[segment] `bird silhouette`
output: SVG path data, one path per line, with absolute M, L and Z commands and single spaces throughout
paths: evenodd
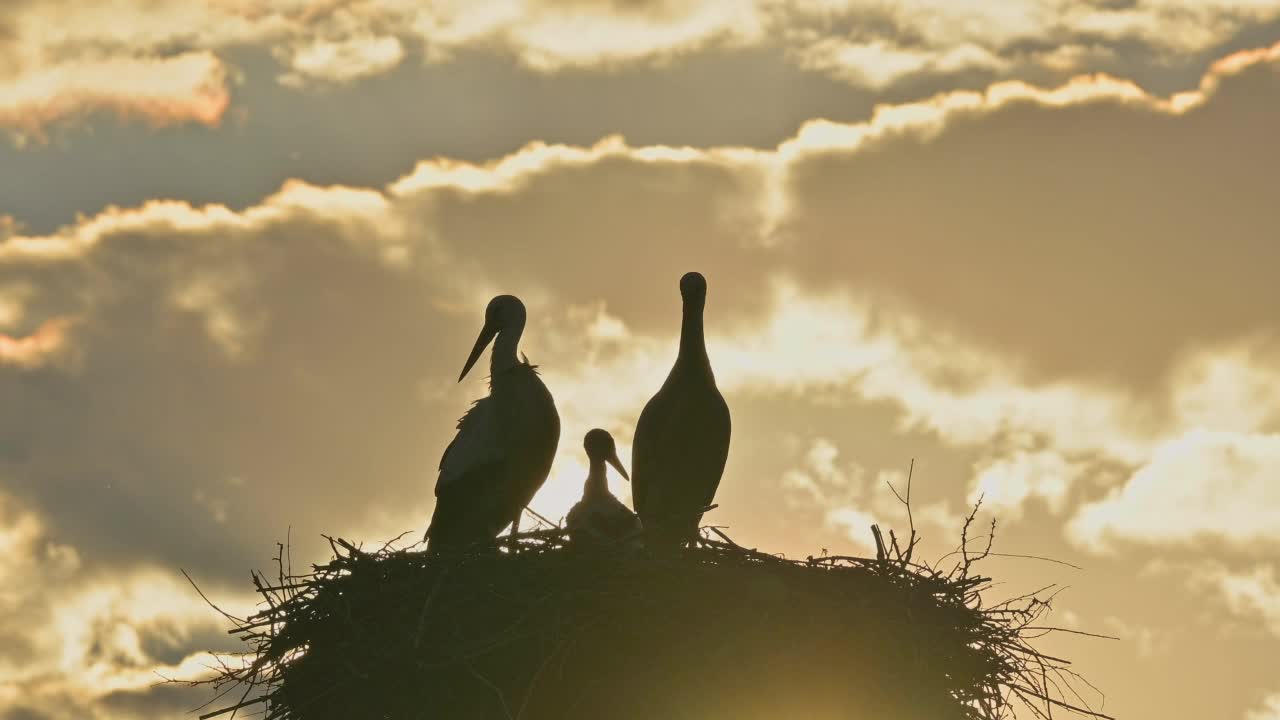
M 486 309 L 484 325 L 458 379 L 462 381 L 490 342 L 494 342 L 490 365 L 489 396 L 476 401 L 458 423 L 456 436 L 442 455 L 435 491 L 436 505 L 426 536 L 429 551 L 460 548 L 494 539 L 509 523 L 517 533 L 522 512 L 548 476 L 559 437 L 561 423 L 552 397 L 528 359 L 517 359 L 518 345 L 526 323 L 526 308 L 516 296 L 500 295 L 491 300 Z
M 696 534 L 704 510 L 711 504 L 723 473 L 730 443 L 731 423 L 728 406 L 718 389 L 706 350 L 703 319 L 707 288 L 705 277 L 693 271 L 680 278 L 683 309 L 678 355 L 664 384 L 645 406 L 637 422 L 632 452 L 633 496 L 636 510 L 645 529 L 646 544 L 653 549 L 665 549 L 683 544 Z
M 589 431 L 584 438 L 584 448 L 589 460 L 589 469 L 582 498 L 569 511 L 566 521 L 572 543 L 581 546 L 606 546 L 612 544 L 639 545 L 641 538 L 641 525 L 637 516 L 611 493 L 607 486 L 607 463 L 613 466 L 624 479 L 631 480 L 617 455 L 614 439 L 607 431 L 597 428 Z

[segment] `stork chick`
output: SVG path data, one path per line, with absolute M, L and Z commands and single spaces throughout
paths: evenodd
M 631 480 L 617 455 L 614 439 L 607 431 L 597 428 L 589 431 L 584 438 L 584 448 L 589 460 L 589 468 L 582 499 L 569 510 L 566 522 L 572 542 L 577 545 L 639 544 L 641 525 L 637 516 L 608 490 L 606 463 L 613 466 L 625 480 Z

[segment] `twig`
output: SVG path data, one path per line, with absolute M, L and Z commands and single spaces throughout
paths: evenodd
M 1023 630 L 1054 632 L 1065 633 L 1085 636 L 1093 638 L 1118 641 L 1122 638 L 1107 635 L 1056 627 L 1036 626 L 1027 625 L 1022 627 Z
M 706 526 L 709 530 L 721 538 L 726 542 L 736 548 L 741 548 L 741 546 L 734 542 L 731 538 L 721 531 L 719 527 L 715 526 Z
M 527 505 L 524 510 L 530 513 L 538 520 L 546 524 L 550 528 L 560 529 L 559 523 L 554 523 L 549 520 Z
M 1077 570 L 1084 570 L 1083 567 L 1064 561 L 1047 557 L 1035 555 L 989 552 L 988 557 L 997 557 L 1038 560 L 1065 566 Z
M 194 582 L 190 576 L 185 570 L 180 568 L 180 571 L 204 601 L 214 610 L 226 618 L 234 623 L 243 624 L 245 620 L 234 616 L 224 611 L 211 601 L 207 597 Z
M 267 702 L 268 697 L 261 697 L 248 700 L 243 700 L 235 705 L 199 716 L 199 720 L 206 720 L 210 718 L 217 717 L 229 713 L 233 713 L 233 718 L 235 712 L 242 708 L 261 703 Z

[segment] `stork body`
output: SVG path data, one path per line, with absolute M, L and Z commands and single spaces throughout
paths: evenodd
M 699 273 L 687 273 L 680 281 L 683 315 L 678 356 L 664 384 L 643 409 L 636 427 L 632 454 L 633 496 L 637 513 L 645 528 L 647 545 L 657 548 L 681 545 L 696 534 L 704 509 L 712 503 L 726 463 L 731 431 L 730 411 L 716 385 L 706 349 L 703 326 L 706 281 Z
M 639 545 L 642 526 L 636 514 L 610 492 L 607 485 L 607 463 L 612 465 L 624 479 L 630 479 L 617 456 L 615 443 L 611 435 L 603 429 L 592 429 L 584 437 L 584 447 L 589 459 L 589 470 L 582 499 L 572 507 L 567 516 L 566 523 L 573 544 L 578 546 Z
M 493 540 L 509 523 L 516 532 L 521 514 L 548 476 L 559 437 L 559 418 L 552 396 L 538 376 L 535 367 L 517 357 L 518 344 L 525 325 L 525 307 L 515 296 L 504 295 L 493 298 L 486 311 L 485 324 L 458 381 L 462 380 L 490 342 L 495 340 L 490 365 L 490 395 L 475 402 L 458 423 L 458 433 L 442 455 L 436 487 L 436 506 L 427 534 L 428 550 L 455 549 Z

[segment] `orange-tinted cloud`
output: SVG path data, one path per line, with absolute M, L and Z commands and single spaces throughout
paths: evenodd
M 0 333 L 0 366 L 7 365 L 26 368 L 36 367 L 50 360 L 67 347 L 68 334 L 75 321 L 70 318 L 53 318 L 44 322 L 32 334 L 16 337 Z
M 110 58 L 101 60 L 57 63 L 7 79 L 0 78 L 0 129 L 8 129 L 30 139 L 42 140 L 49 125 L 94 112 L 109 112 L 126 119 L 137 118 L 156 126 L 186 123 L 218 125 L 230 103 L 226 69 L 220 60 L 210 52 L 194 52 L 171 57 L 141 58 Z
M 995 4 L 970 0 L 911 0 L 890 5 L 871 0 L 780 3 L 769 0 L 698 0 L 694 2 L 601 3 L 543 0 L 420 3 L 400 0 L 316 4 L 294 0 L 272 3 L 270 9 L 237 0 L 212 3 L 130 0 L 119 2 L 53 0 L 49 2 L 13 2 L 0 30 L 0 126 L 39 140 L 50 123 L 100 109 L 164 124 L 183 122 L 216 123 L 227 107 L 227 72 L 215 55 L 231 48 L 267 47 L 282 65 L 277 79 L 289 85 L 348 83 L 392 70 L 420 51 L 428 62 L 447 62 L 464 51 L 509 54 L 526 67 L 548 73 L 668 62 L 693 53 L 732 48 L 776 52 L 798 66 L 866 88 L 885 88 L 919 77 L 1058 79 L 1065 73 L 1126 70 L 1127 64 L 1146 68 L 1168 65 L 1172 59 L 1230 45 L 1239 33 L 1280 19 L 1280 2 L 1220 0 L 1106 6 L 1078 0 L 1048 6 L 1028 0 Z

